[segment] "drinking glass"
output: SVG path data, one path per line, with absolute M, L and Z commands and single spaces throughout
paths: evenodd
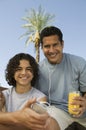
M 78 91 L 71 91 L 70 93 L 69 91 L 68 102 L 68 109 L 69 113 L 73 115 L 77 115 L 78 114 L 78 110 L 77 112 L 73 111 L 74 108 L 78 108 L 77 109 L 81 106 L 77 105 L 73 105 L 71 104 L 73 100 L 74 97 L 79 96 L 80 96 L 80 92 Z

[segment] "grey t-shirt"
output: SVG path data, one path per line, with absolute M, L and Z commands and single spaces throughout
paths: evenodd
M 6 103 L 6 110 L 9 112 L 15 111 L 20 109 L 25 105 L 28 100 L 34 97 L 38 98 L 36 99 L 38 100 L 43 97 L 45 97 L 45 94 L 44 94 L 35 88 L 33 86 L 31 90 L 23 94 L 20 94 L 16 93 L 15 88 L 16 87 L 11 87 L 13 88 L 10 88 L 6 90 L 3 91 L 5 97 Z

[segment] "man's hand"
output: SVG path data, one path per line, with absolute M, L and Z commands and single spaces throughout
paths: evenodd
M 82 97 L 81 96 L 75 97 L 74 98 L 72 103 L 70 104 L 74 105 L 78 105 L 81 106 L 77 109 L 75 108 L 72 110 L 78 113 L 77 115 L 74 115 L 74 117 L 80 117 L 86 110 L 86 95 Z

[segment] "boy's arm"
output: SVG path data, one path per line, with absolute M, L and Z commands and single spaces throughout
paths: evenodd
M 0 92 L 0 111 L 5 112 L 6 111 L 5 104 L 5 98 L 1 90 Z
M 13 112 L 0 112 L 0 125 L 12 125 L 17 127 L 18 125 L 18 127 L 21 126 L 31 129 L 36 130 L 40 129 L 40 130 L 44 128 L 45 123 L 46 125 L 46 121 L 49 117 L 49 115 L 47 113 L 43 114 L 39 114 L 32 110 L 31 111 L 31 107 L 30 109 L 31 104 L 32 104 L 37 101 L 34 99 L 30 100 L 29 100 L 25 106 L 20 110 Z

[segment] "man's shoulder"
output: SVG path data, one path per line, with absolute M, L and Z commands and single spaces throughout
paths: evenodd
M 43 60 L 39 62 L 39 66 L 44 66 L 47 60 L 46 58 L 44 59 Z
M 77 67 L 84 68 L 82 67 L 86 66 L 86 60 L 82 57 L 76 55 L 65 53 L 64 55 L 66 62 L 66 63 L 70 63 L 74 66 L 79 66 Z
M 83 57 L 76 55 L 68 53 L 64 53 L 64 55 L 65 57 L 70 59 L 71 60 L 80 61 L 78 62 L 82 61 L 86 62 L 86 61 Z

